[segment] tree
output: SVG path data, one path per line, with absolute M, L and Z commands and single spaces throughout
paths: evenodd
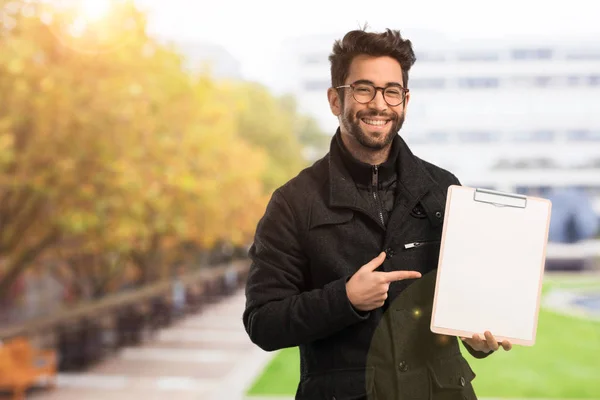
M 331 135 L 327 135 L 320 127 L 317 121 L 314 117 L 303 114 L 299 112 L 297 102 L 294 96 L 290 94 L 281 96 L 280 101 L 286 112 L 295 117 L 293 123 L 295 135 L 300 143 L 305 149 L 310 150 L 323 155 L 328 152 L 331 139 Z
M 280 185 L 294 176 L 306 165 L 302 155 L 302 148 L 295 130 L 295 116 L 290 109 L 286 109 L 280 101 L 269 93 L 265 87 L 259 84 L 246 82 L 235 85 L 231 88 L 236 97 L 238 114 L 237 128 L 243 138 L 253 145 L 266 150 L 268 157 L 268 165 L 262 178 L 267 192 L 271 192 Z
M 39 255 L 51 253 L 68 264 L 72 277 L 90 287 L 96 297 L 115 287 L 125 266 L 134 262 L 143 282 L 166 278 L 183 244 L 194 244 L 199 248 L 209 248 L 219 241 L 242 245 L 249 242 L 272 189 L 297 173 L 303 162 L 294 129 L 295 113 L 285 109 L 266 89 L 252 84 L 219 85 L 206 75 L 193 76 L 184 69 L 182 56 L 146 35 L 145 17 L 129 3 L 120 3 L 103 22 L 85 27 L 70 35 L 76 15 L 72 9 L 56 10 L 47 8 L 47 3 L 0 0 L 1 21 L 16 20 L 0 29 L 0 151 L 0 256 L 6 263 L 4 275 L 0 275 L 0 293 L 7 293 L 6 289 Z

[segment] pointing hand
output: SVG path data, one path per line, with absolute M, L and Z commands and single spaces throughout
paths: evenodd
M 351 303 L 357 310 L 364 311 L 369 311 L 383 306 L 388 296 L 388 289 L 391 282 L 400 280 L 420 278 L 421 274 L 416 271 L 396 271 L 384 272 L 374 271 L 384 262 L 386 255 L 383 251 L 379 256 L 362 266 L 352 277 L 346 284 L 346 292 Z

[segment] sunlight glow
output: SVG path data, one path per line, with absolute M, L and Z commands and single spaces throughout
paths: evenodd
M 82 17 L 86 20 L 90 22 L 96 22 L 102 19 L 107 16 L 111 8 L 112 0 L 80 0 L 80 10 Z

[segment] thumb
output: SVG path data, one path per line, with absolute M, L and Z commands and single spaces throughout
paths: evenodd
M 386 252 L 381 252 L 377 257 L 373 259 L 362 267 L 361 266 L 361 270 L 363 270 L 371 272 L 378 268 L 384 261 L 386 256 Z

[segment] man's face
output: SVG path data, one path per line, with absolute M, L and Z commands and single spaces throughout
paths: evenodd
M 342 102 L 338 97 L 335 90 L 330 91 L 329 97 L 332 110 L 339 118 L 341 133 L 351 135 L 363 148 L 377 151 L 388 147 L 401 128 L 404 121 L 406 108 L 409 98 L 407 93 L 405 101 L 396 106 L 391 106 L 384 100 L 382 91 L 378 90 L 374 99 L 370 103 L 362 104 L 353 97 L 351 88 L 341 89 Z M 374 57 L 361 55 L 355 58 L 350 65 L 348 76 L 345 83 L 347 85 L 358 81 L 365 82 L 370 82 L 377 87 L 384 87 L 396 85 L 398 91 L 402 91 L 402 70 L 400 64 L 394 59 L 390 57 Z

